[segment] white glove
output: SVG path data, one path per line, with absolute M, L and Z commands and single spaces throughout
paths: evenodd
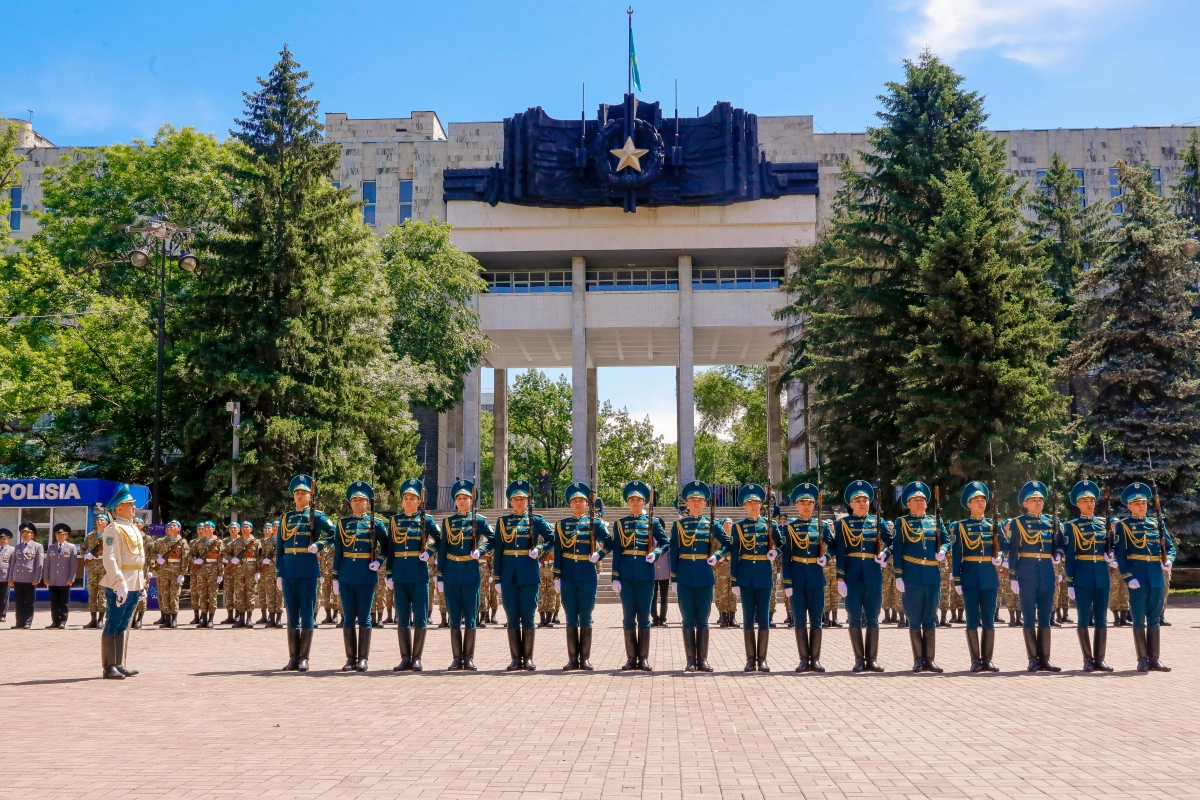
M 197 565 L 202 565 L 204 562 L 202 558 L 195 558 L 194 560 L 193 558 L 193 563 Z
M 991 558 L 991 561 L 994 566 L 999 566 L 1002 564 L 1002 560 L 999 556 Z
M 960 597 L 963 596 L 963 588 L 961 585 L 957 585 L 953 587 L 955 591 Z
M 318 547 L 316 543 L 311 543 L 308 548 L 308 552 L 316 554 L 318 551 Z
M 874 555 L 873 560 L 878 564 L 882 566 L 885 562 L 886 558 L 886 553 L 882 551 Z
M 789 598 L 792 597 L 793 593 L 793 588 L 791 587 L 786 587 L 784 590 L 785 596 Z
M 218 585 L 222 584 L 223 582 L 223 576 L 218 575 L 217 577 L 217 581 Z
M 1003 560 L 1005 561 L 1002 561 L 1001 566 L 1006 570 L 1010 568 L 1009 566 L 1009 562 L 1007 560 Z
M 494 586 L 498 597 L 502 595 L 502 584 L 498 581 L 494 581 Z
M 656 561 L 656 554 L 652 552 L 647 554 L 645 558 L 646 562 L 652 564 Z
M 324 578 L 323 576 L 319 576 L 318 578 L 318 582 L 319 584 L 323 584 Z
M 92 553 L 91 552 L 87 552 L 84 557 L 84 561 L 89 561 L 93 559 L 94 557 Z
M 1172 564 L 1171 560 L 1166 562 L 1162 562 L 1162 569 L 1166 572 L 1170 572 L 1172 568 Z
M 394 589 L 394 579 L 388 577 L 385 582 L 386 586 L 389 590 Z
M 381 565 L 377 559 L 369 563 L 369 570 L 377 572 Z
M 706 559 L 706 563 L 711 566 L 715 566 L 717 562 L 717 558 L 714 554 Z
M 162 555 L 158 555 L 156 559 L 156 563 L 160 565 L 165 564 L 166 562 Z
M 839 580 L 837 588 L 839 595 L 844 598 L 848 596 L 848 589 L 847 585 L 844 580 Z
M 773 562 L 777 558 L 778 554 L 777 550 L 772 549 L 768 551 L 767 557 L 769 561 Z
M 223 558 L 222 561 L 223 564 L 227 564 L 229 563 L 229 559 L 225 558 Z
M 674 582 L 670 584 L 670 591 L 675 593 L 678 594 L 678 582 Z
M 824 555 L 818 557 L 817 562 L 818 566 L 824 567 L 828 562 L 828 557 Z
M 1053 555 L 1052 560 L 1053 563 L 1056 564 L 1060 563 L 1062 561 L 1062 557 L 1061 553 L 1057 553 Z
M 1067 592 L 1068 596 L 1071 600 L 1075 600 L 1076 596 L 1075 587 L 1068 587 Z
M 589 561 L 592 563 L 597 563 L 601 557 L 599 552 L 594 552 L 589 555 Z
M 1140 582 L 1136 578 L 1132 578 L 1128 583 L 1128 589 L 1140 589 Z
M 182 585 L 184 582 L 184 577 L 183 575 L 179 575 L 176 579 L 177 584 Z
M 261 576 L 257 571 L 254 575 L 254 579 L 256 582 L 259 581 Z
M 531 559 L 538 560 L 540 553 L 536 548 L 532 548 L 528 551 L 528 555 Z
M 262 563 L 265 567 L 265 565 L 269 565 L 271 563 L 271 559 L 269 558 L 263 558 Z
M 622 584 L 619 580 L 614 580 L 612 583 L 612 590 L 616 593 L 620 593 Z
M 731 590 L 734 595 L 735 596 L 740 597 L 740 587 L 736 586 L 732 586 Z
M 442 581 L 437 581 L 436 584 L 438 592 L 443 593 L 444 593 L 444 582 Z
M 420 561 L 424 562 L 428 562 L 430 558 L 430 555 L 428 551 L 422 551 L 418 556 Z
M 340 591 L 339 582 L 336 578 L 332 582 L 331 590 L 333 595 L 340 595 Z
M 283 583 L 283 579 L 278 577 L 277 576 L 276 581 L 277 590 L 282 591 Z
M 230 562 L 234 565 L 236 565 L 240 563 L 240 559 L 237 557 L 233 557 Z
M 554 579 L 554 587 L 556 592 L 561 592 L 561 579 Z
M 119 588 L 116 593 L 118 600 L 118 605 L 124 605 L 128 597 L 128 590 L 125 588 Z
M 479 560 L 481 557 L 481 552 L 479 549 L 471 550 L 470 557 L 475 560 Z
M 1110 568 L 1117 568 L 1116 560 L 1114 555 L 1108 553 L 1104 553 L 1104 558 L 1106 562 Z
M 897 577 L 895 580 L 895 585 L 897 590 L 901 593 L 905 593 L 905 587 L 903 578 Z
M 946 554 L 944 550 L 939 549 L 934 556 L 937 561 L 944 561 L 946 557 Z
M 1059 582 L 1063 582 L 1064 578 L 1064 576 L 1060 574 L 1056 576 L 1056 583 Z
M 1019 582 L 1014 580 L 1015 581 L 1010 581 L 1010 589 L 1014 595 L 1019 595 L 1020 591 Z

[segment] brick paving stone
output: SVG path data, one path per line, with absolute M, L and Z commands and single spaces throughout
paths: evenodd
M 938 630 L 941 676 L 911 674 L 907 632 L 885 627 L 881 636 L 882 675 L 853 675 L 846 628 L 826 631 L 823 659 L 827 675 L 795 675 L 795 637 L 786 627 L 772 631 L 771 674 L 744 674 L 741 630 L 713 630 L 710 656 L 716 675 L 685 674 L 679 628 L 654 629 L 651 653 L 653 675 L 618 673 L 624 655 L 617 606 L 598 607 L 592 674 L 559 672 L 566 659 L 563 627 L 538 630 L 537 673 L 506 673 L 507 641 L 500 626 L 479 631 L 476 674 L 443 672 L 450 659 L 447 631 L 430 630 L 422 674 L 393 674 L 399 656 L 394 627 L 375 632 L 371 673 L 343 675 L 341 633 L 328 627 L 317 630 L 309 675 L 277 673 L 287 656 L 283 630 L 133 630 L 129 660 L 142 674 L 122 682 L 99 680 L 98 632 L 72 626 L 66 631 L 0 629 L 0 732 L 7 756 L 0 774 L 0 798 L 390 798 L 579 800 L 716 798 L 841 800 L 874 797 L 1000 800 L 1200 797 L 1200 744 L 1197 740 L 1200 607 L 1172 607 L 1162 639 L 1170 674 L 1137 675 L 1129 628 L 1111 630 L 1108 659 L 1119 671 L 1111 675 L 1083 675 L 1074 630 L 1055 629 L 1053 658 L 1065 671 L 1058 675 L 1026 675 L 1020 630 L 998 629 L 995 675 L 971 675 L 962 627 Z M 114 748 L 103 738 L 113 718 L 129 763 L 109 763 Z

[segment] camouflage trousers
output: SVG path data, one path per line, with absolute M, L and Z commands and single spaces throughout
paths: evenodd
M 375 593 L 372 605 L 371 614 L 376 615 L 381 615 L 386 614 L 393 605 L 394 601 L 394 591 L 387 588 L 385 571 L 382 567 L 377 573 L 378 579 Z
M 901 594 L 896 590 L 894 570 L 890 560 L 889 560 L 882 569 L 882 609 L 886 610 L 895 611 L 899 610 L 901 602 Z
M 1010 613 L 1014 613 L 1020 609 L 1020 603 L 1019 596 L 1013 593 L 1010 588 L 1010 574 L 1008 568 L 1000 567 L 998 571 L 1001 599 L 1005 607 Z
M 427 562 L 430 579 L 430 598 L 429 607 L 431 611 L 436 602 L 440 614 L 444 617 L 447 613 L 447 608 L 444 593 L 437 590 L 437 567 L 436 560 L 432 558 Z
M 783 594 L 784 589 L 781 570 L 782 566 L 782 557 L 777 557 L 773 564 L 773 585 L 771 593 L 771 602 L 769 612 L 772 618 L 775 614 L 781 597 L 785 598 Z
M 958 610 L 964 608 L 963 599 L 953 588 L 949 557 L 939 563 L 939 570 L 941 581 L 941 598 L 939 604 L 939 610 Z
M 276 575 L 274 563 L 261 568 L 261 577 L 258 587 L 258 605 L 259 609 L 269 614 L 283 612 L 282 594 L 276 584 Z
M 104 576 L 102 569 L 94 569 L 90 565 L 99 559 L 88 562 L 87 575 L 88 605 L 88 611 L 92 613 L 101 613 L 105 611 L 106 605 L 104 592 L 100 582 Z
M 1122 580 L 1118 569 L 1110 569 L 1110 597 L 1109 610 L 1121 612 L 1130 610 L 1130 601 L 1128 585 Z
M 737 606 L 737 598 L 733 594 L 730 573 L 729 558 L 725 557 L 713 568 L 716 582 L 714 590 L 714 602 L 719 613 L 726 614 L 736 612 Z
M 157 584 L 159 599 L 159 608 L 162 613 L 175 614 L 179 612 L 179 596 L 182 588 L 177 579 L 181 572 L 177 566 L 168 564 L 160 566 L 157 572 Z
M 841 597 L 837 589 L 836 565 L 834 556 L 830 553 L 828 562 L 823 569 L 826 580 L 825 595 L 825 607 L 827 611 L 834 611 L 838 609 L 841 601 Z
M 249 613 L 253 611 L 256 590 L 258 581 L 255 577 L 257 573 L 257 562 L 244 562 L 231 570 L 233 579 L 233 607 L 236 611 Z
M 198 567 L 193 571 L 190 589 L 193 609 L 200 613 L 213 614 L 217 608 L 218 585 L 216 580 L 219 572 L 215 565 L 206 564 Z
M 552 559 L 544 558 L 540 565 L 540 590 L 538 600 L 538 613 L 550 615 L 557 613 L 560 603 L 560 594 L 554 589 L 553 568 Z
M 479 567 L 480 571 L 480 593 L 478 609 L 479 614 L 489 614 L 490 610 L 497 607 L 495 600 L 496 590 L 493 581 L 493 568 L 491 559 L 480 559 Z

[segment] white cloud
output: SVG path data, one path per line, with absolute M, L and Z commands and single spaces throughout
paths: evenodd
M 1141 4 L 1145 0 L 919 0 L 922 26 L 908 38 L 913 50 L 928 47 L 942 58 L 951 59 L 968 50 L 995 50 L 1004 57 L 1038 66 L 1042 66 L 1062 60 L 1076 43 L 1115 22 L 1119 15 L 1107 13 L 1119 9 L 1125 19 L 1131 5 Z

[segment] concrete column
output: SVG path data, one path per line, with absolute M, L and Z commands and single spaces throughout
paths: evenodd
M 494 459 L 493 478 L 494 508 L 499 509 L 506 508 L 505 492 L 508 482 L 508 420 L 507 397 L 507 370 L 498 368 L 493 370 L 494 374 L 493 427 L 493 443 Z
M 588 455 L 588 376 L 586 342 L 586 263 L 584 257 L 572 257 L 572 474 L 572 481 L 587 481 L 589 476 Z
M 588 415 L 587 430 L 587 443 L 589 476 L 588 483 L 595 489 L 598 484 L 598 412 L 597 369 L 590 366 L 587 370 L 587 411 Z
M 778 386 L 780 371 L 779 367 L 768 366 L 766 371 L 767 411 L 767 440 L 768 478 L 774 486 L 778 486 L 782 480 L 782 465 L 780 445 L 781 435 L 781 410 Z
M 465 378 L 462 422 L 463 426 L 462 447 L 463 461 L 462 470 L 463 476 L 475 482 L 478 488 L 480 477 L 481 445 L 481 426 L 480 422 L 482 397 L 481 386 L 481 367 L 475 367 Z
M 809 470 L 810 449 L 807 437 L 807 386 L 799 381 L 793 381 L 787 387 L 787 439 L 789 443 L 788 454 L 788 470 L 791 475 Z
M 692 261 L 691 255 L 680 255 L 678 259 L 679 341 L 677 406 L 680 485 L 695 479 L 694 371 L 693 332 Z

